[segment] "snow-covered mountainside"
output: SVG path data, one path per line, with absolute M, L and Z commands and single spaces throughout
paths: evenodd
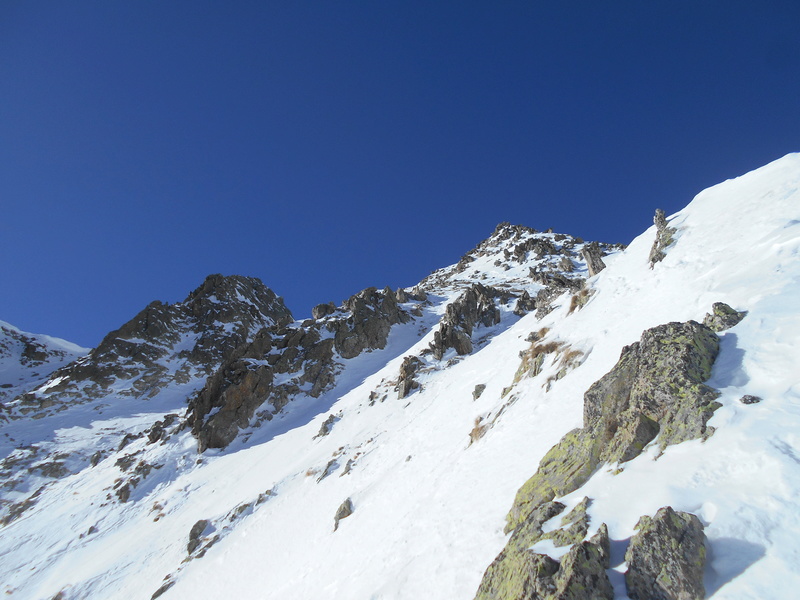
M 28 345 L 43 340 L 3 325 L 3 411 L 0 415 L 0 588 L 8 597 L 37 599 L 262 598 L 575 598 L 795 598 L 800 579 L 800 309 L 800 153 L 701 192 L 684 210 L 668 217 L 657 211 L 655 224 L 625 248 L 504 223 L 457 264 L 435 272 L 411 289 L 365 289 L 340 304 L 319 304 L 310 318 L 294 321 L 275 293 L 251 278 L 212 276 L 181 304 L 152 304 L 89 352 L 49 339 L 62 356 L 30 372 Z
M 4 402 L 18 396 L 43 383 L 55 370 L 80 358 L 88 353 L 90 349 L 82 348 L 64 340 L 48 336 L 24 332 L 6 322 L 0 321 L 0 407 L 4 407 Z

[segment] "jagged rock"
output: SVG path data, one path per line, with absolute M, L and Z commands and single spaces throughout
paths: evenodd
M 716 332 L 722 332 L 736 325 L 747 315 L 747 311 L 737 311 L 725 303 L 717 302 L 712 305 L 712 311 L 704 317 L 703 324 Z
M 427 300 L 427 293 L 419 286 L 415 286 L 410 293 L 407 294 L 409 298 L 416 301 L 423 302 Z
M 586 262 L 589 274 L 590 277 L 594 276 L 603 270 L 606 266 L 601 257 L 602 255 L 599 245 L 595 242 L 593 242 L 584 246 L 581 253 Z
M 410 394 L 412 390 L 419 387 L 419 383 L 414 380 L 414 376 L 424 364 L 417 356 L 406 356 L 403 361 L 400 370 L 399 380 L 397 385 L 398 397 L 400 399 L 404 398 Z
M 586 511 L 590 503 L 589 497 L 585 497 L 571 512 L 562 518 L 560 527 L 544 534 L 541 539 L 548 539 L 552 540 L 555 546 L 565 546 L 575 544 L 580 542 L 586 537 L 589 526 L 589 519 Z
M 395 295 L 391 290 L 381 292 L 374 288 L 367 288 L 345 301 L 343 308 L 350 313 L 349 317 L 338 322 L 335 329 L 334 345 L 338 353 L 344 358 L 353 358 L 366 349 L 384 349 L 392 325 L 399 323 L 407 322 L 410 318 L 407 313 L 398 307 Z
M 703 525 L 694 514 L 674 511 L 670 506 L 659 509 L 654 518 L 643 516 L 636 526 L 637 532 L 632 538 L 625 557 L 628 567 L 625 577 L 629 597 L 633 600 L 702 600 L 705 595 L 703 580 L 706 553 Z
M 761 397 L 750 395 L 745 395 L 740 398 L 740 402 L 746 405 L 758 403 L 762 401 Z
M 624 462 L 635 457 L 658 435 L 661 448 L 687 440 L 708 437 L 713 431 L 705 425 L 719 405 L 716 401 L 719 393 L 703 383 L 710 377 L 712 366 L 719 350 L 719 338 L 707 327 L 693 321 L 685 323 L 669 323 L 644 331 L 640 341 L 623 348 L 619 361 L 611 371 L 591 386 L 584 395 L 584 428 L 570 431 L 544 456 L 535 475 L 520 488 L 507 520 L 507 532 L 527 521 L 529 513 L 544 502 L 573 491 L 584 484 L 602 462 Z
M 336 305 L 332 302 L 317 305 L 312 308 L 312 315 L 313 319 L 321 319 L 327 316 L 333 314 L 336 310 Z
M 404 303 L 409 301 L 409 297 L 406 291 L 402 288 L 398 288 L 395 293 L 395 298 L 398 303 Z
M 432 346 L 433 355 L 437 360 L 441 359 L 448 348 L 454 348 L 459 355 L 471 354 L 473 348 L 471 337 L 474 327 L 479 324 L 486 326 L 497 325 L 500 321 L 500 314 L 494 299 L 500 294 L 493 288 L 476 283 L 467 289 L 454 301 L 448 305 L 439 329 L 435 334 Z
M 551 600 L 613 600 L 613 590 L 605 571 L 609 563 L 610 545 L 605 524 L 590 541 L 583 541 L 586 500 L 569 514 L 564 521 L 572 530 L 577 522 L 582 533 L 574 528 L 575 537 L 568 542 L 573 545 L 560 562 L 545 555 L 533 552 L 530 547 L 538 541 L 551 536 L 542 532 L 542 525 L 563 511 L 565 505 L 555 502 L 546 502 L 531 514 L 529 520 L 513 534 L 507 545 L 487 569 L 477 592 L 475 600 L 526 600 L 530 599 Z
M 664 251 L 674 242 L 673 236 L 678 230 L 668 226 L 663 209 L 657 209 L 654 218 L 654 223 L 657 229 L 656 238 L 652 247 L 648 258 L 650 263 L 651 270 L 656 263 L 664 259 L 666 255 Z
M 560 567 L 555 579 L 557 588 L 553 598 L 559 600 L 614 600 L 613 588 L 608 578 L 605 567 L 607 556 L 602 548 L 590 541 L 585 541 L 574 545 L 560 563 Z
M 527 291 L 524 291 L 518 299 L 514 309 L 514 314 L 518 316 L 523 316 L 536 308 L 536 304 Z
M 352 502 L 350 498 L 347 498 L 339 507 L 336 512 L 334 518 L 334 530 L 335 532 L 338 528 L 340 520 L 349 517 L 354 511 L 354 507 Z
M 39 403 L 38 409 L 57 403 L 85 402 L 112 394 L 147 398 L 153 396 L 173 381 L 186 382 L 190 377 L 209 376 L 242 344 L 253 338 L 256 332 L 266 327 L 291 322 L 291 314 L 278 296 L 257 279 L 251 277 L 211 275 L 183 301 L 172 305 L 155 301 L 118 329 L 107 334 L 100 344 L 86 356 L 54 372 L 46 383 L 31 392 L 23 401 Z
M 476 385 L 472 393 L 473 399 L 474 400 L 475 400 L 479 399 L 485 390 L 486 386 L 486 384 L 480 384 Z

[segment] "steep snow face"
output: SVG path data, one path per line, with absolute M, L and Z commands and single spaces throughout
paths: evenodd
M 670 321 L 700 320 L 717 300 L 749 313 L 741 323 L 720 335 L 721 351 L 708 384 L 721 391 L 721 405 L 708 424 L 717 430 L 706 442 L 688 441 L 657 453 L 658 440 L 630 463 L 602 466 L 584 486 L 560 500 L 570 508 L 590 496 L 590 534 L 606 522 L 612 541 L 612 578 L 617 598 L 625 598 L 623 553 L 639 517 L 666 505 L 699 515 L 709 540 L 706 587 L 709 598 L 793 598 L 800 581 L 795 562 L 800 549 L 800 370 L 798 297 L 800 276 L 800 155 L 791 155 L 747 175 L 708 189 L 668 221 L 677 230 L 663 260 L 651 268 L 648 258 L 656 227 L 636 238 L 626 250 L 602 257 L 608 268 L 588 279 L 581 303 L 574 303 L 569 289 L 549 299 L 550 313 L 515 316 L 512 301 L 498 300 L 499 321 L 474 327 L 471 353 L 460 355 L 451 347 L 437 360 L 428 351 L 449 304 L 476 282 L 534 296 L 543 286 L 530 276 L 543 269 L 532 247 L 518 263 L 503 253 L 535 234 L 521 229 L 519 241 L 486 243 L 487 253 L 436 273 L 421 283 L 429 298 L 400 304 L 416 318 L 392 327 L 386 346 L 345 361 L 332 389 L 287 409 L 235 439 L 225 450 L 209 450 L 198 457 L 192 433 L 165 418 L 163 409 L 185 403 L 186 390 L 168 387 L 145 404 L 126 398 L 127 412 L 97 414 L 81 426 L 54 427 L 48 461 L 67 463 L 68 475 L 58 478 L 58 466 L 31 462 L 30 477 L 6 482 L 6 515 L 14 513 L 0 535 L 0 589 L 15 598 L 180 598 L 250 597 L 271 598 L 473 598 L 485 569 L 506 543 L 505 518 L 518 488 L 533 474 L 541 457 L 568 431 L 582 425 L 583 392 L 613 367 L 623 347 L 639 339 L 643 330 Z M 395 388 L 408 355 L 422 362 L 413 375 L 418 386 L 401 398 Z M 548 347 L 540 362 L 520 367 L 532 343 Z M 13 423 L 22 437 L 45 419 Z M 334 516 L 348 498 L 353 512 L 334 525 Z M 105 450 L 95 459 L 85 454 L 105 436 Z M 747 393 L 763 400 L 746 406 L 739 399 Z
M 24 332 L 10 324 L 0 321 L 0 408 L 5 401 L 24 393 L 42 383 L 55 370 L 87 354 L 90 349 L 83 348 L 64 340 L 44 335 Z

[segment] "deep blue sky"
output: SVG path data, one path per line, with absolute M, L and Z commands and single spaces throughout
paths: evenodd
M 297 317 L 307 316 L 313 303 L 341 300 L 366 286 L 410 286 L 434 269 L 454 262 L 503 220 L 567 232 L 587 238 L 626 243 L 650 225 L 655 207 L 678 211 L 700 190 L 800 149 L 800 2 L 745 2 L 455 2 L 251 2 L 159 1 L 113 2 L 4 0 L 0 5 L 0 318 L 27 330 L 55 335 L 90 347 L 154 299 L 176 302 L 213 272 L 258 276 L 284 298 Z

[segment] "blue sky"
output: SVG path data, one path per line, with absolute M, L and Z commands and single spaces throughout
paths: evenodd
M 625 244 L 649 226 L 655 207 L 678 211 L 700 190 L 797 150 L 800 131 L 800 5 L 796 2 L 531 2 L 108 2 L 4 1 L 0 7 L 0 318 L 27 330 L 54 335 L 91 347 L 153 300 L 180 301 L 210 273 L 256 275 L 283 297 L 296 317 L 307 316 L 315 303 L 341 300 L 367 286 L 410 286 L 434 269 L 456 261 L 504 220 Z

